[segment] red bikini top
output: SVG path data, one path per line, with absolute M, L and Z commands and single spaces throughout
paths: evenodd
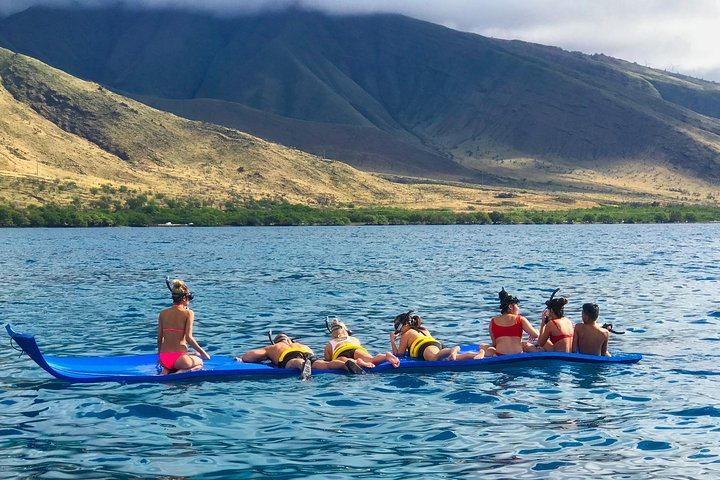
M 566 333 L 561 333 L 560 335 L 555 335 L 554 337 L 552 334 L 549 338 L 552 343 L 556 343 L 561 340 L 567 338 L 573 338 L 574 334 L 575 333 L 564 334 Z M 562 330 L 558 324 L 557 325 L 556 320 L 552 320 L 552 323 L 562 332 Z
M 522 338 L 523 334 L 521 315 L 517 315 L 515 323 L 511 326 L 503 326 L 496 324 L 495 319 L 491 319 L 491 328 L 493 335 L 496 341 L 500 337 L 508 336 Z

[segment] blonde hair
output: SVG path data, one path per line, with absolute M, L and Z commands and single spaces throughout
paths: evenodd
M 181 302 L 189 295 L 189 290 L 184 281 L 176 279 L 172 281 L 170 289 L 173 301 L 176 304 Z
M 332 319 L 329 325 L 329 328 L 331 332 L 331 338 L 335 339 L 340 337 L 340 332 L 345 329 L 345 336 L 349 335 L 346 325 L 341 321 L 336 318 Z

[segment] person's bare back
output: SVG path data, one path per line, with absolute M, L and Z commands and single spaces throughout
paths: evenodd
M 582 316 L 583 324 L 579 323 L 575 325 L 574 330 L 573 342 L 571 352 L 591 355 L 604 356 L 611 356 L 608 350 L 609 331 L 597 325 L 596 322 L 599 315 L 599 307 L 595 304 L 587 303 L 583 305 Z
M 607 350 L 609 335 L 609 331 L 600 327 L 594 323 L 590 324 L 576 324 L 573 339 L 576 344 L 576 348 L 572 350 L 583 354 L 603 356 L 610 356 Z

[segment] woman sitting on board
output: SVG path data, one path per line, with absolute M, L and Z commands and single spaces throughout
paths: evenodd
M 194 312 L 188 308 L 189 303 L 193 296 L 183 281 L 178 279 L 174 280 L 170 283 L 169 279 L 165 279 L 172 296 L 173 306 L 160 312 L 158 320 L 158 352 L 159 356 L 158 363 L 162 368 L 161 374 L 178 373 L 201 369 L 204 363 L 198 355 L 206 360 L 211 359 L 209 355 L 202 349 L 193 337 Z M 198 353 L 192 355 L 188 354 L 188 344 Z
M 395 332 L 390 333 L 390 339 L 393 355 L 403 355 L 408 354 L 411 359 L 431 361 L 444 360 L 456 360 L 479 359 L 485 356 L 485 351 L 460 353 L 460 346 L 450 348 L 444 347 L 441 343 L 433 338 L 428 330 L 421 325 L 422 320 L 420 316 L 412 315 L 411 311 L 397 316 L 394 321 Z M 396 345 L 397 336 L 401 336 L 400 343 Z
M 346 325 L 337 318 L 333 318 L 328 324 L 326 320 L 326 325 L 331 335 L 331 340 L 327 344 L 324 350 L 324 360 L 328 361 L 335 360 L 341 357 L 345 357 L 357 360 L 362 360 L 369 363 L 372 367 L 386 361 L 390 363 L 395 367 L 398 367 L 400 363 L 399 359 L 392 353 L 379 354 L 374 356 L 368 353 L 357 338 L 353 336 L 351 331 L 347 329 Z
M 522 343 L 523 332 L 527 333 L 531 341 L 538 337 L 538 333 L 526 318 L 519 314 L 519 299 L 507 293 L 503 287 L 499 294 L 501 314 L 491 319 L 489 329 L 492 346 L 484 344 L 480 346 L 480 351 L 485 351 L 487 356 L 496 356 L 523 353 L 523 341 Z
M 564 317 L 564 306 L 568 303 L 568 299 L 564 297 L 550 299 L 546 303 L 547 308 L 543 312 L 541 318 L 541 325 L 539 338 L 537 344 L 533 345 L 527 345 L 525 349 L 528 352 L 548 351 L 557 352 L 571 352 L 573 342 L 574 326 L 570 320 Z

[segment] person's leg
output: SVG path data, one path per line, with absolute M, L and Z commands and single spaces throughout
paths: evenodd
M 175 373 L 180 373 L 199 370 L 203 367 L 203 362 L 201 358 L 195 355 L 184 354 L 177 359 L 174 365 Z
M 437 347 L 433 345 L 429 345 L 425 350 L 423 354 L 424 359 L 429 361 L 448 360 L 456 360 L 460 347 L 456 346 L 451 348 L 443 348 L 442 350 Z

